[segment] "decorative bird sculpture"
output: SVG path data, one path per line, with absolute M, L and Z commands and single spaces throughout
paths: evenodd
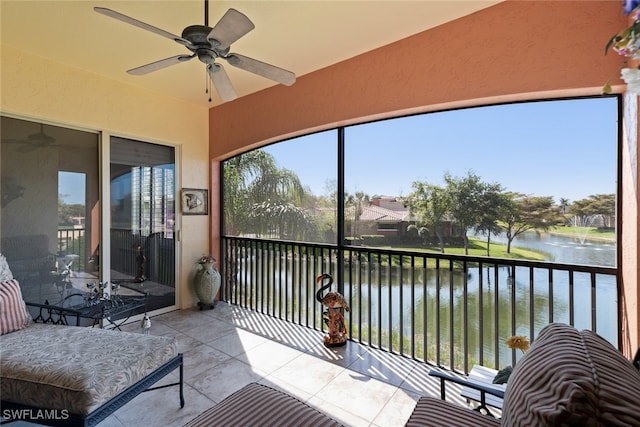
M 316 294 L 316 299 L 328 308 L 323 313 L 323 319 L 329 330 L 327 335 L 324 338 L 324 345 L 328 347 L 339 346 L 345 345 L 347 340 L 347 332 L 342 309 L 350 311 L 349 305 L 341 294 L 337 292 L 330 291 L 323 295 L 326 290 L 330 289 L 333 283 L 333 279 L 331 275 L 324 273 L 318 277 L 316 281 L 321 282 L 328 279 L 328 282 L 319 288 Z
M 330 289 L 333 283 L 333 279 L 332 276 L 326 273 L 322 273 L 317 279 L 318 283 L 328 278 L 328 283 L 320 287 L 316 293 L 316 299 L 324 305 L 330 308 L 344 308 L 348 313 L 350 310 L 349 305 L 341 294 L 337 292 L 329 291 L 326 295 L 322 296 L 322 294 L 325 290 Z

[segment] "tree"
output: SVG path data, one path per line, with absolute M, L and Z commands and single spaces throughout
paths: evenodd
M 602 219 L 604 227 L 612 227 L 611 219 L 615 218 L 616 206 L 615 194 L 600 194 L 596 195 L 591 195 L 586 199 L 576 201 L 569 207 L 569 213 L 580 219 L 580 224 L 588 224 L 592 222 L 587 219 L 594 216 L 600 216 Z
M 421 238 L 423 237 L 427 229 L 432 229 L 438 239 L 441 254 L 445 252 L 444 245 L 444 224 L 451 205 L 451 200 L 447 191 L 443 188 L 423 182 L 416 181 L 412 184 L 413 190 L 408 197 L 409 211 L 416 216 L 416 221 L 418 233 L 422 232 Z
M 527 196 L 520 193 L 508 193 L 508 201 L 503 212 L 502 221 L 504 222 L 504 226 L 507 239 L 507 253 L 510 253 L 511 245 L 515 237 L 531 229 L 541 229 L 546 230 L 558 220 L 559 213 L 553 209 L 553 196 L 533 197 Z
M 304 239 L 306 235 L 314 231 L 314 223 L 305 210 L 291 203 L 274 203 L 270 201 L 265 201 L 251 205 L 249 217 L 253 222 L 259 234 L 279 238 L 300 238 Z
M 490 256 L 490 239 L 492 234 L 497 236 L 504 228 L 499 224 L 499 220 L 510 205 L 508 196 L 500 184 L 495 183 L 491 184 L 483 183 L 481 192 L 482 191 L 478 206 L 479 212 L 479 222 L 474 227 L 477 232 L 487 236 L 487 256 Z
M 451 199 L 451 214 L 460 227 L 463 231 L 465 254 L 468 255 L 468 243 L 467 230 L 472 227 L 481 223 L 482 219 L 482 215 L 479 207 L 482 205 L 482 199 L 484 191 L 484 184 L 480 181 L 480 177 L 469 171 L 466 177 L 462 178 L 456 178 L 447 173 L 444 177 L 446 184 L 446 191 Z
M 363 212 L 363 204 L 370 205 L 370 196 L 363 192 L 356 192 L 355 194 L 351 194 L 345 193 L 345 211 L 351 207 L 354 215 L 352 223 L 351 237 L 359 237 L 360 232 L 359 229 L 360 218 Z
M 223 187 L 224 221 L 225 233 L 232 235 L 238 235 L 242 233 L 247 229 L 248 223 L 248 216 L 251 201 L 247 194 L 251 182 L 258 176 L 267 173 L 267 171 L 275 169 L 275 163 L 273 158 L 266 153 L 260 150 L 254 150 L 232 158 L 224 162 L 224 174 Z
M 85 214 L 85 209 L 84 205 L 80 204 L 65 204 L 64 198 L 69 196 L 64 194 L 60 194 L 58 200 L 58 226 L 70 227 L 79 223 L 73 218 L 84 218 Z
M 224 167 L 224 208 L 225 232 L 234 235 L 253 233 L 292 237 L 299 237 L 313 230 L 310 217 L 301 209 L 307 198 L 307 194 L 298 177 L 293 171 L 278 168 L 274 158 L 269 154 L 261 150 L 255 150 L 235 157 L 226 161 Z

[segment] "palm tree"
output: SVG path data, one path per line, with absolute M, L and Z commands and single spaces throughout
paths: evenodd
M 223 170 L 224 176 L 223 188 L 225 233 L 232 235 L 248 234 L 252 232 L 257 234 L 270 233 L 275 231 L 279 234 L 302 235 L 311 222 L 300 206 L 304 203 L 307 195 L 297 175 L 292 171 L 285 169 L 279 169 L 273 156 L 261 150 L 254 150 L 225 161 Z

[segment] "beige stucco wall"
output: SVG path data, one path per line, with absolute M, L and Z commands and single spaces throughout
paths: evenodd
M 610 37 L 628 24 L 619 1 L 507 1 L 487 9 L 318 71 L 303 76 L 291 87 L 277 86 L 214 108 L 210 112 L 210 149 L 212 165 L 212 188 L 217 189 L 219 161 L 236 154 L 283 138 L 341 125 L 416 112 L 501 102 L 583 95 L 599 95 L 603 84 L 623 66 L 623 58 L 614 54 L 604 55 L 604 48 Z M 623 347 L 628 354 L 640 345 L 639 313 L 638 224 L 638 188 L 637 111 L 626 110 L 625 122 L 632 131 L 624 138 L 623 179 L 623 249 L 622 264 L 624 292 L 623 309 Z M 219 220 L 212 217 L 212 248 L 219 247 Z M 613 78 L 614 92 L 625 91 L 619 79 Z
M 178 182 L 183 187 L 207 188 L 209 180 L 208 141 L 208 109 L 131 87 L 112 80 L 39 57 L 24 53 L 2 44 L 0 76 L 0 108 L 3 113 L 96 131 L 100 131 L 143 141 L 175 145 L 180 159 Z M 193 306 L 195 299 L 189 281 L 197 259 L 209 250 L 209 216 L 183 216 L 177 215 L 177 225 L 180 229 L 178 268 L 178 302 L 181 307 Z

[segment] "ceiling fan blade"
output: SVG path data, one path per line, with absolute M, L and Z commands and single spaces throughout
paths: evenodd
M 236 10 L 231 7 L 213 28 L 207 37 L 210 41 L 214 40 L 219 43 L 213 46 L 220 51 L 222 51 L 229 48 L 231 44 L 256 27 L 247 16 Z
M 144 75 L 176 64 L 181 62 L 185 62 L 193 58 L 196 55 L 175 55 L 177 56 L 170 57 L 128 70 L 127 69 L 127 73 L 133 75 Z
M 231 65 L 264 77 L 275 81 L 285 85 L 290 86 L 296 81 L 296 77 L 294 73 L 290 71 L 247 57 L 243 55 L 233 53 L 223 58 Z
M 216 90 L 221 100 L 225 102 L 233 100 L 237 98 L 237 95 L 229 78 L 226 72 L 220 64 L 214 63 L 207 67 L 208 73 L 210 78 L 213 83 Z
M 156 27 L 107 8 L 99 7 L 94 7 L 94 10 L 99 13 L 146 30 L 175 41 L 186 46 L 190 46 L 191 42 L 181 37 Z

